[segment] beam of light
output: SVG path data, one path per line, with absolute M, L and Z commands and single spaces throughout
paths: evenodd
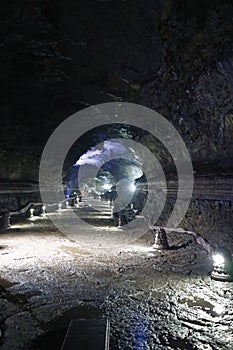
M 9 231 L 12 230 L 17 229 L 21 229 L 32 228 L 33 227 L 33 223 L 28 223 L 30 224 L 12 224 L 10 228 L 9 227 Z
M 147 254 L 151 256 L 154 255 L 152 256 L 156 255 L 154 254 L 155 252 L 152 246 L 147 247 L 145 246 L 138 246 L 134 245 L 136 246 L 131 246 L 130 248 L 126 247 L 128 248 L 124 249 L 125 252 L 136 252 L 149 253 Z
M 223 256 L 224 255 L 218 254 L 214 254 L 213 257 L 214 263 L 218 265 L 220 265 L 224 264 L 225 260 Z

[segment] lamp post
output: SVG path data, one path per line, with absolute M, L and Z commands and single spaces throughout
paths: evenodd
M 223 281 L 227 281 L 229 282 L 233 281 L 233 270 L 232 257 L 230 251 L 224 247 L 218 247 L 214 253 L 213 256 L 213 270 L 211 274 L 211 278 L 214 280 Z

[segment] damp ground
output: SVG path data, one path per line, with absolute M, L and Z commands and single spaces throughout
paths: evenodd
M 70 320 L 78 318 L 98 318 L 107 317 L 110 321 L 110 350 L 132 350 L 183 349 L 214 350 L 233 348 L 233 284 L 228 282 L 211 281 L 212 260 L 206 251 L 201 249 L 192 236 L 172 232 L 168 234 L 169 250 L 155 251 L 149 241 L 143 238 L 124 246 L 110 249 L 98 249 L 90 244 L 85 246 L 78 242 L 79 231 L 81 237 L 85 233 L 83 227 L 77 227 L 77 241 L 72 241 L 54 227 L 48 218 L 44 217 L 16 223 L 9 229 L 2 232 L 0 236 L 0 327 L 1 331 L 0 344 L 1 350 L 56 350 L 60 349 Z M 103 232 L 108 231 L 106 225 Z

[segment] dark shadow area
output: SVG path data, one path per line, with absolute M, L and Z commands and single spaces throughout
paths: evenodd
M 192 243 L 193 245 L 193 240 L 189 240 L 189 241 L 183 244 L 179 245 L 174 245 L 169 247 L 169 250 L 176 250 L 183 249 L 191 245 Z
M 84 305 L 79 307 L 69 310 L 63 314 L 63 316 L 56 318 L 47 325 L 46 324 L 45 334 L 37 339 L 33 345 L 30 350 L 60 350 L 66 333 L 71 320 L 81 318 L 89 319 L 94 318 L 101 318 L 102 312 L 98 309 L 92 306 Z

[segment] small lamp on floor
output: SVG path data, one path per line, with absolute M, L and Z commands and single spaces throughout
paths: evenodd
M 213 254 L 213 270 L 211 274 L 211 278 L 214 280 L 222 281 L 226 281 L 230 282 L 233 281 L 233 268 L 232 257 L 230 252 L 227 248 L 223 247 L 218 247 Z
M 153 247 L 154 248 L 160 250 L 165 249 L 169 249 L 169 245 L 167 239 L 167 237 L 165 229 L 161 228 L 157 228 L 156 230 L 155 228 L 155 241 Z
M 34 208 L 31 208 L 30 211 L 30 218 L 33 218 L 34 216 Z
M 46 206 L 44 204 L 41 209 L 42 209 L 42 216 L 46 215 Z

